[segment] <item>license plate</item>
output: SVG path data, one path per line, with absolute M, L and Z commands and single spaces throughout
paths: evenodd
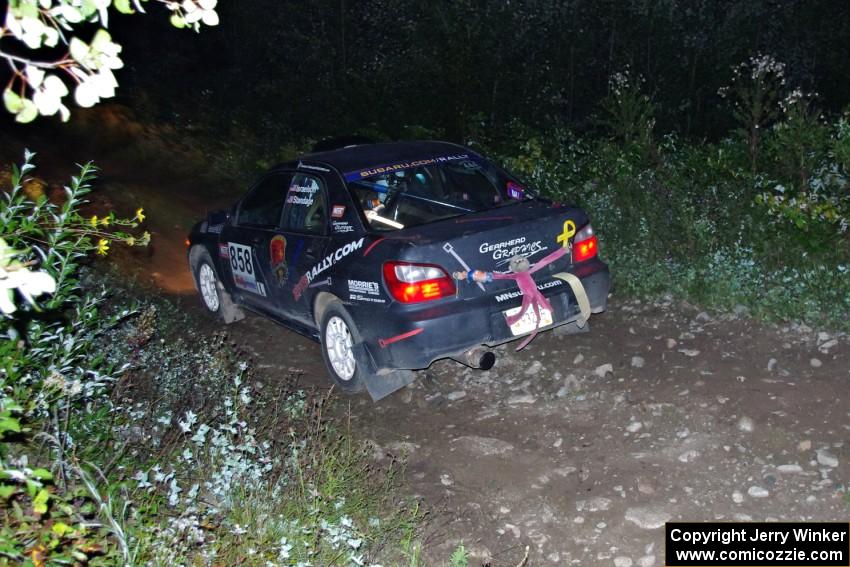
M 536 315 L 533 308 L 528 309 L 521 319 L 510 326 L 512 334 L 516 336 L 532 332 L 535 328 Z M 552 314 L 550 310 L 540 307 L 540 319 L 537 323 L 536 328 L 545 327 L 553 323 Z M 518 314 L 522 307 L 517 307 L 502 312 L 506 318 Z

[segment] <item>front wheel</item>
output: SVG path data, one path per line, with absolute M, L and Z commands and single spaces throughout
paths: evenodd
M 369 372 L 358 362 L 354 348 L 360 340 L 360 336 L 349 314 L 340 303 L 335 302 L 328 305 L 323 314 L 320 327 L 321 333 L 321 346 L 323 358 L 329 374 L 335 385 L 345 393 L 350 394 L 362 391 L 364 387 L 364 373 Z

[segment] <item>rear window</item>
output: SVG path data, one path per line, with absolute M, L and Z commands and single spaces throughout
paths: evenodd
M 350 190 L 372 229 L 382 231 L 399 230 L 435 221 L 500 207 L 530 198 L 526 190 L 518 183 L 492 164 L 475 156 L 462 154 L 451 156 L 443 156 L 379 166 L 347 173 L 345 177 Z

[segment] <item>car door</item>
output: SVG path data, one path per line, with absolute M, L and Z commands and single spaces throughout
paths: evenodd
M 311 301 L 316 289 L 329 285 L 327 274 L 309 275 L 321 265 L 330 239 L 328 235 L 328 204 L 326 180 L 318 174 L 295 172 L 292 176 L 283 207 L 280 228 L 269 243 L 270 292 L 284 317 L 309 328 L 313 327 Z
M 273 171 L 264 176 L 248 193 L 242 200 L 237 208 L 235 221 L 223 229 L 220 242 L 223 246 L 219 251 L 224 257 L 238 301 L 263 310 L 278 312 L 274 294 L 270 293 L 270 286 L 272 275 L 268 258 L 271 240 L 277 235 L 292 174 L 284 171 Z

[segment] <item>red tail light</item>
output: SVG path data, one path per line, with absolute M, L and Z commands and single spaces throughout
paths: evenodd
M 454 295 L 456 291 L 454 282 L 445 270 L 439 266 L 430 264 L 418 264 L 403 262 L 389 261 L 384 264 L 383 269 L 384 279 L 392 296 L 397 300 L 403 303 L 415 303 L 434 300 Z
M 573 262 L 577 263 L 588 260 L 596 256 L 598 252 L 598 240 L 596 235 L 594 234 L 592 226 L 588 224 L 575 234 L 573 245 Z

